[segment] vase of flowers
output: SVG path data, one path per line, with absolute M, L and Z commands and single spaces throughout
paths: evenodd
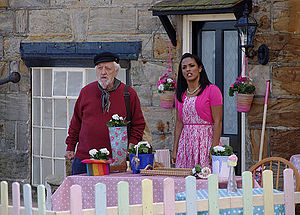
M 127 147 L 128 143 L 127 130 L 127 125 L 129 121 L 126 122 L 126 117 L 122 117 L 117 114 L 114 114 L 109 122 L 106 123 L 108 127 L 111 146 L 112 152 L 112 158 L 116 161 L 111 165 L 114 166 L 120 165 L 125 162 L 126 164 Z
M 205 179 L 208 178 L 209 174 L 211 174 L 211 169 L 208 167 L 202 167 L 201 165 L 197 164 L 192 170 L 192 175 L 196 177 L 197 178 Z
M 157 83 L 158 91 L 158 92 L 160 95 L 160 106 L 163 108 L 167 109 L 171 109 L 173 106 L 175 99 L 175 85 L 176 83 L 173 78 L 169 73 L 168 75 L 169 70 L 168 72 L 164 73 Z
M 154 157 L 154 153 L 152 153 L 152 148 L 150 144 L 146 141 L 141 141 L 136 145 L 132 145 L 131 148 L 128 149 L 128 151 L 130 158 L 131 167 L 133 171 L 134 174 L 136 174 L 140 172 L 140 169 L 144 169 L 147 165 L 149 165 L 153 166 Z
M 229 156 L 233 154 L 233 150 L 231 146 L 227 146 L 227 145 L 222 146 L 218 145 L 219 146 L 212 147 L 210 151 L 212 156 L 212 173 L 218 175 L 218 177 L 221 177 L 228 178 L 230 169 L 228 165 L 228 160 Z
M 99 150 L 95 149 L 91 149 L 89 152 L 91 159 L 86 159 L 81 162 L 86 163 L 87 167 L 87 175 L 90 176 L 108 175 L 109 173 L 109 165 L 114 162 L 114 159 L 109 158 L 108 155 L 110 154 L 106 147 Z
M 237 102 L 237 111 L 240 112 L 249 112 L 252 103 L 255 90 L 255 86 L 253 85 L 252 80 L 248 77 L 243 77 L 239 76 L 229 89 L 229 96 L 234 96 L 234 93 L 237 92 L 237 98 L 236 96 Z

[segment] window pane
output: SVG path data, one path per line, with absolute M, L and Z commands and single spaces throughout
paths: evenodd
M 228 91 L 231 85 L 235 80 L 238 75 L 238 33 L 235 31 L 224 31 L 224 88 L 224 125 L 224 134 L 238 134 L 238 114 L 236 110 L 236 99 L 233 97 L 229 97 Z
M 87 83 L 88 84 L 97 80 L 96 76 L 96 72 L 95 69 L 86 69 L 86 77 L 87 75 L 86 79 Z
M 34 142 L 33 147 L 33 154 L 38 155 L 40 155 L 40 141 L 41 143 L 40 138 L 40 128 L 33 128 L 33 144 Z
M 55 139 L 53 140 L 55 141 L 54 146 L 54 151 L 55 151 L 54 155 L 55 157 L 59 157 L 63 158 L 66 150 L 66 146 L 65 141 L 67 134 L 67 130 L 63 130 L 58 129 L 54 130 Z
M 55 127 L 67 128 L 67 101 L 65 100 L 54 100 L 55 115 L 55 119 L 54 124 L 55 122 Z
M 33 125 L 35 125 L 40 126 L 41 116 L 41 108 L 40 101 L 42 100 L 38 99 L 33 99 L 33 108 L 32 113 L 33 121 Z
M 42 177 L 42 184 L 44 184 L 45 180 L 45 179 L 47 176 L 52 174 L 52 164 L 51 159 L 48 159 L 42 158 L 42 163 L 43 167 L 42 174 L 43 172 Z
M 54 166 L 55 164 L 54 169 L 55 167 L 54 174 L 62 175 L 65 175 L 65 161 L 63 160 L 54 160 Z
M 82 72 L 68 72 L 68 96 L 78 96 L 80 91 L 82 87 Z
M 118 79 L 124 83 L 126 83 L 126 70 L 124 69 L 120 69 L 118 74 L 117 77 Z
M 58 96 L 66 96 L 66 72 L 54 72 L 53 92 L 53 95 Z
M 215 83 L 215 31 L 203 31 L 202 34 L 202 61 L 207 74 L 209 79 L 212 83 Z
M 42 132 L 42 155 L 47 156 L 52 156 L 52 134 L 51 129 L 43 129 Z
M 42 100 L 43 108 L 43 112 L 42 125 L 45 126 L 50 126 L 48 127 L 52 126 L 52 100 L 50 99 L 44 99 Z
M 42 73 L 43 77 L 43 81 L 42 86 L 43 91 L 42 96 L 46 96 L 48 97 L 52 96 L 52 69 L 43 69 Z
M 70 122 L 72 118 L 73 114 L 76 101 L 77 100 L 69 100 L 69 117 L 68 122 Z
M 33 184 L 40 184 L 40 159 L 35 157 L 33 159 Z
M 41 95 L 40 90 L 41 90 L 40 83 L 40 69 L 33 69 L 32 72 L 32 79 L 33 87 L 32 92 L 33 96 L 39 96 Z

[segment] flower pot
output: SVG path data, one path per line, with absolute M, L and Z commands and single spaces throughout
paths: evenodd
M 162 93 L 160 93 L 160 105 L 162 108 L 169 109 L 173 108 L 173 106 L 175 99 L 175 95 L 174 91 L 165 91 Z
M 140 159 L 140 163 L 138 167 L 136 167 L 135 162 L 132 162 L 132 158 L 136 156 L 135 154 L 130 154 L 130 158 L 131 166 L 132 169 L 134 174 L 140 173 L 140 169 L 144 169 L 146 166 L 150 164 L 152 167 L 153 165 L 154 157 L 154 153 L 150 154 L 139 154 L 138 157 Z
M 220 156 L 212 155 L 212 174 L 214 174 L 218 175 L 219 178 L 223 177 L 228 178 L 229 174 L 230 166 L 228 164 L 228 160 L 229 156 Z
M 121 164 L 126 160 L 127 150 L 128 141 L 127 132 L 127 127 L 125 126 L 121 127 L 108 127 L 111 146 L 112 152 L 112 158 L 116 160 L 115 161 L 112 165 L 112 166 L 116 166 Z
M 238 93 L 236 94 L 237 102 L 237 111 L 240 112 L 249 112 L 249 110 L 250 110 L 253 99 L 254 94 L 244 94 Z
M 106 161 L 104 160 L 86 159 L 81 162 L 86 163 L 87 167 L 87 175 L 89 176 L 93 176 L 108 175 L 109 173 L 109 165 L 115 160 L 111 159 Z

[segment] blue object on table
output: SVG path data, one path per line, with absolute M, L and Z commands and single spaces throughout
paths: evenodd
M 226 215 L 231 214 L 229 215 L 236 214 L 243 214 L 243 208 L 235 208 L 231 209 L 220 209 L 219 212 L 220 215 Z M 237 193 L 228 193 L 226 189 L 219 189 L 219 197 L 240 196 L 242 196 L 242 189 L 238 189 Z M 204 199 L 208 199 L 208 190 L 197 190 L 196 193 L 196 198 L 197 200 Z M 285 209 L 284 205 L 275 205 L 274 208 L 274 215 L 284 215 L 285 213 Z M 253 215 L 264 215 L 264 207 L 262 206 L 257 206 L 253 207 Z M 181 192 L 176 194 L 176 196 L 175 200 L 178 201 L 182 201 L 186 200 L 186 194 L 185 192 Z M 263 194 L 263 188 L 253 188 L 253 195 L 259 195 Z M 202 212 L 197 212 L 197 215 L 209 215 L 208 211 L 204 211 Z M 276 190 L 274 188 L 274 193 L 282 193 L 282 191 Z M 185 213 L 178 213 L 175 215 L 185 215 Z
M 140 169 L 144 169 L 147 165 L 149 165 L 153 166 L 154 158 L 154 153 L 150 154 L 138 154 L 138 157 L 140 160 L 139 166 L 137 168 L 134 162 L 132 162 L 133 157 L 137 156 L 134 154 L 130 154 L 130 158 L 131 166 L 132 169 L 134 174 L 140 173 Z

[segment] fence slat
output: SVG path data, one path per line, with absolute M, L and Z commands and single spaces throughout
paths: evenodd
M 166 178 L 165 180 L 164 178 L 164 183 L 163 187 L 164 191 L 164 214 L 167 215 L 174 215 L 175 213 L 175 194 L 174 183 L 174 179 L 170 178 Z
M 264 170 L 263 173 L 263 178 L 264 202 L 264 214 L 274 214 L 274 205 L 273 188 L 273 172 L 270 170 Z
M 14 215 L 20 215 L 20 184 L 18 182 L 14 182 L 12 185 L 12 191 L 13 207 L 13 211 Z
M 192 215 L 197 214 L 196 197 L 196 178 L 193 176 L 188 176 L 185 178 L 186 194 L 186 205 L 187 215 Z
M 253 185 L 252 174 L 250 171 L 246 171 L 242 173 L 242 179 L 243 197 L 243 214 L 246 215 L 253 215 L 253 198 L 252 189 Z
M 32 215 L 32 195 L 31 191 L 32 193 L 31 186 L 28 184 L 24 184 L 23 187 L 24 204 L 25 210 L 25 214 L 28 215 Z
M 284 177 L 284 192 L 285 206 L 285 210 L 286 214 L 291 215 L 295 215 L 295 207 L 294 203 L 295 201 L 294 196 L 295 198 L 294 189 L 294 185 L 293 170 L 289 168 L 283 171 Z
M 219 206 L 218 199 L 219 201 L 218 186 L 218 176 L 214 174 L 210 174 L 208 177 L 208 192 L 209 214 L 219 214 Z
M 1 181 L 1 206 L 2 206 L 1 210 L 1 214 L 6 215 L 8 215 L 8 183 L 5 181 Z
M 46 215 L 46 209 L 45 194 L 45 186 L 43 185 L 39 185 L 37 189 L 38 193 L 38 214 L 41 215 Z
M 82 215 L 82 192 L 81 186 L 77 185 L 72 185 L 70 189 L 70 209 L 71 215 Z
M 106 215 L 107 213 L 106 209 L 107 207 L 106 201 L 107 203 L 106 194 L 106 185 L 101 183 L 97 183 L 95 186 L 95 215 Z
M 117 184 L 118 189 L 118 214 L 121 215 L 129 215 L 129 183 L 124 181 L 122 181 Z
M 148 179 L 144 179 L 143 181 L 142 179 L 142 197 L 143 211 L 143 215 L 152 215 L 153 213 L 153 185 L 152 180 Z

